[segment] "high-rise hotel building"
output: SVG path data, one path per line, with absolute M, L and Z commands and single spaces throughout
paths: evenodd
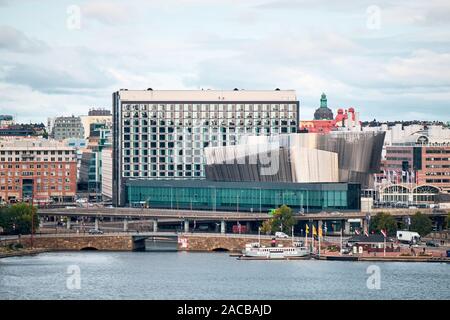
M 297 132 L 299 120 L 299 103 L 294 90 L 275 90 L 271 91 L 239 90 L 226 91 L 214 90 L 149 90 L 121 90 L 113 93 L 113 204 L 121 207 L 126 204 L 126 182 L 131 179 L 165 180 L 170 179 L 201 179 L 205 178 L 203 148 L 210 146 L 236 145 L 242 135 L 273 135 Z

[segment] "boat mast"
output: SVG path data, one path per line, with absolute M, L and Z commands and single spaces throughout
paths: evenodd
M 318 255 L 320 258 L 321 243 L 321 233 L 323 232 L 319 231 L 318 234 Z M 320 225 L 317 226 L 320 228 L 322 228 L 322 226 Z
M 294 227 L 293 225 L 291 229 L 292 237 L 292 246 L 294 246 Z

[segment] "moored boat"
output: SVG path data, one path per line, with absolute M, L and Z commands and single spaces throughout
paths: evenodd
M 242 252 L 243 254 L 241 259 L 254 259 L 273 260 L 277 260 L 297 259 L 309 257 L 310 253 L 308 248 L 304 246 L 301 242 L 293 242 L 291 246 L 284 246 L 280 245 L 275 247 L 268 247 L 262 246 L 256 242 L 247 244 L 245 248 Z

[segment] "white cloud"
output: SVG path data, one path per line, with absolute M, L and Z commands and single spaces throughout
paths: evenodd
M 94 20 L 103 24 L 109 25 L 113 25 L 120 24 L 124 22 L 129 21 L 135 12 L 130 6 L 125 3 L 121 3 L 114 1 L 98 1 L 90 1 L 85 4 L 81 7 L 81 11 L 82 19 L 89 19 Z
M 0 93 L 2 112 L 14 110 L 25 120 L 60 113 L 83 113 L 92 105 L 110 106 L 112 92 L 120 88 L 186 89 L 193 88 L 231 89 L 235 87 L 247 89 L 296 89 L 301 103 L 303 118 L 310 118 L 318 105 L 321 91 L 327 92 L 331 108 L 354 106 L 360 108 L 362 118 L 406 116 L 440 117 L 449 98 L 450 44 L 450 26 L 442 19 L 450 6 L 441 0 L 409 2 L 378 1 L 382 12 L 382 28 L 375 31 L 366 29 L 366 8 L 372 1 L 355 2 L 348 0 L 332 2 L 319 0 L 285 1 L 255 0 L 244 1 L 174 0 L 137 1 L 129 2 L 96 0 L 79 2 L 82 16 L 82 29 L 75 31 L 59 30 L 61 23 L 48 18 L 44 8 L 36 4 L 35 10 L 39 23 L 28 24 L 23 12 L 14 10 L 14 5 L 7 5 L 8 15 L 17 15 L 17 21 L 0 28 L 0 88 L 7 90 Z M 56 30 L 53 35 L 41 31 L 48 29 Z M 58 13 L 65 12 L 64 8 L 54 7 Z M 40 33 L 45 42 L 35 38 Z M 36 107 L 43 111 L 39 113 L 32 112 Z M 421 112 L 420 108 L 428 108 L 429 112 Z
M 7 26 L 0 26 L 0 50 L 3 50 L 17 52 L 33 52 L 33 53 L 41 51 L 48 49 L 47 48 L 46 44 L 42 41 L 35 39 L 29 37 L 22 32 L 13 27 Z

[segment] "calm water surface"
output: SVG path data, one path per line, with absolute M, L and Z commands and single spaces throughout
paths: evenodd
M 380 270 L 381 290 L 369 290 L 366 284 L 368 277 L 367 268 L 375 263 L 366 262 L 308 261 L 239 261 L 225 253 L 204 253 L 96 252 L 61 252 L 41 254 L 36 256 L 20 257 L 0 259 L 0 299 L 450 299 L 450 265 L 438 263 L 402 263 L 392 262 L 376 263 Z M 81 288 L 73 290 L 67 289 L 68 268 L 74 265 L 78 266 L 81 273 Z

